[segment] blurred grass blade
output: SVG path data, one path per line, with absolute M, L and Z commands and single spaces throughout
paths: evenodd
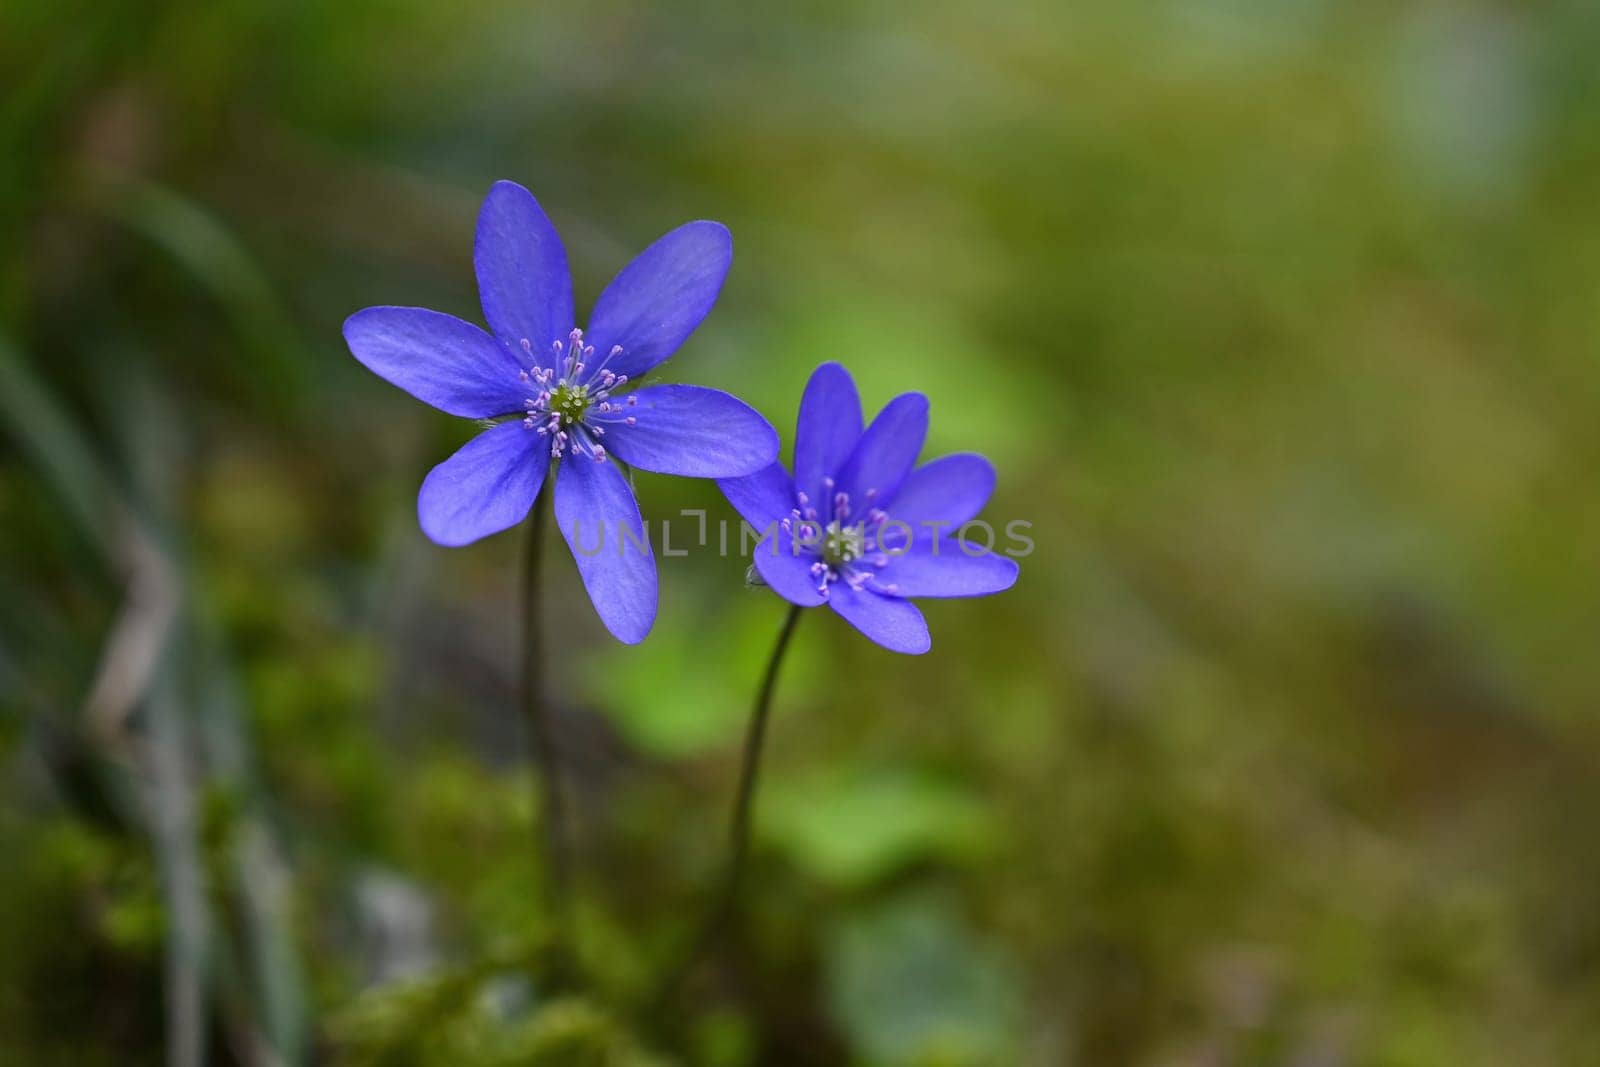
M 80 530 L 109 560 L 113 555 L 113 495 L 93 449 L 46 386 L 36 376 L 18 348 L 0 332 L 0 432 L 10 436 L 72 516 Z
M 304 368 L 296 356 L 305 350 L 289 315 L 257 261 L 239 239 L 212 215 L 180 193 L 149 182 L 118 180 L 90 185 L 86 205 L 121 223 L 163 249 L 218 302 L 236 335 L 241 349 L 248 357 L 253 391 L 266 391 L 282 404 L 298 394 Z
M 238 800 L 238 811 L 227 839 L 226 873 L 239 906 L 238 920 L 245 942 L 241 949 L 249 970 L 247 981 L 255 1003 L 255 1020 L 280 1064 L 304 1063 L 309 1046 L 309 1020 L 302 969 L 291 926 L 290 871 L 269 817 L 270 800 L 257 776 L 249 731 L 235 670 L 218 636 L 197 611 L 192 649 L 197 701 L 205 713 L 196 724 L 213 785 Z
M 175 644 L 169 670 L 184 680 L 188 714 L 183 717 L 184 743 L 192 745 L 210 797 L 233 798 L 237 806 L 214 857 L 219 908 L 236 917 L 242 945 L 220 938 L 212 948 L 213 977 L 228 1001 L 235 1043 L 280 1065 L 305 1062 L 310 1033 L 301 968 L 290 925 L 286 865 L 268 819 L 269 803 L 254 769 L 255 759 L 239 685 L 220 636 L 202 606 L 190 598 L 183 614 L 183 639 Z M 135 486 L 165 541 L 174 566 L 185 572 L 192 569 L 176 516 L 185 446 L 178 409 L 162 387 L 150 379 L 135 379 L 126 386 L 121 402 L 138 416 L 125 421 Z
M 124 604 L 105 642 L 105 650 L 83 706 L 87 727 L 94 736 L 107 741 L 120 737 L 122 721 L 144 695 L 176 615 L 180 594 L 169 558 L 141 524 L 129 521 L 129 509 L 82 433 L 5 337 L 0 335 L 0 421 L 60 499 L 87 541 L 100 553 L 108 566 L 125 576 L 127 588 Z
M 148 715 L 148 766 L 151 776 L 152 824 L 168 909 L 166 961 L 167 1061 L 169 1067 L 198 1067 L 205 1062 L 206 977 L 208 972 L 209 911 L 205 895 L 194 798 L 194 773 L 175 674 L 169 661 L 159 676 L 146 707 Z

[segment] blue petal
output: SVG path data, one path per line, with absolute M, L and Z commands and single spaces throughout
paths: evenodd
M 532 194 L 525 187 L 510 181 L 498 181 L 491 187 L 478 216 L 474 253 L 474 263 L 485 317 L 497 337 L 514 351 L 519 351 L 521 341 L 526 338 L 541 366 L 553 366 L 551 344 L 567 336 L 575 324 L 570 273 L 565 249 L 557 232 Z
M 591 600 L 605 627 L 619 640 L 632 645 L 643 640 L 652 627 L 657 608 L 657 580 L 655 560 L 648 546 L 639 510 L 630 488 L 615 464 L 569 454 L 558 466 L 554 512 Z
M 607 449 L 632 466 L 652 472 L 684 476 L 717 478 L 751 474 L 775 461 L 779 445 L 777 434 L 765 418 L 741 400 L 716 389 L 682 385 L 661 385 L 637 390 L 637 406 L 623 406 L 621 412 L 637 421 L 631 426 L 604 414 L 596 416 L 596 423 L 605 429 L 603 443 Z
M 655 241 L 618 274 L 600 295 L 589 323 L 588 341 L 601 359 L 617 344 L 625 350 L 605 365 L 614 372 L 637 378 L 672 355 L 708 314 L 715 303 L 731 263 L 732 248 L 730 232 L 719 223 L 698 220 L 679 227 Z
M 907 523 L 920 533 L 923 522 L 948 523 L 948 533 L 978 515 L 992 494 L 996 478 L 995 469 L 985 457 L 972 453 L 960 453 L 939 458 L 917 468 L 908 476 L 886 509 L 894 519 Z
M 894 586 L 894 596 L 943 598 L 984 596 L 1010 589 L 1018 577 L 1019 567 L 1014 560 L 989 550 L 976 555 L 968 555 L 967 551 L 976 551 L 982 545 L 970 544 L 965 550 L 956 537 L 923 538 L 902 555 L 891 555 L 889 563 L 878 571 L 879 588 Z
M 826 514 L 828 506 L 822 502 L 822 479 L 835 475 L 844 464 L 862 436 L 863 420 L 859 397 L 854 383 L 846 368 L 830 361 L 819 366 L 808 381 L 800 405 L 794 445 L 795 485 L 821 513 Z
M 891 501 L 914 466 L 928 431 L 928 400 L 921 393 L 907 393 L 895 398 L 883 409 L 866 430 L 835 478 L 835 492 L 849 493 L 852 515 L 864 515 L 869 492 L 876 490 L 874 500 Z
M 760 544 L 754 550 L 753 561 L 759 573 L 773 591 L 790 603 L 804 607 L 819 606 L 825 601 L 818 587 L 818 580 L 809 572 L 815 557 L 803 551 L 796 555 L 793 539 L 780 529 L 771 541 Z
M 433 468 L 424 481 L 417 500 L 420 526 L 430 539 L 444 546 L 461 546 L 513 526 L 526 516 L 543 483 L 549 465 L 541 437 L 513 420 L 479 434 L 446 460 Z
M 794 487 L 782 465 L 775 462 L 758 472 L 744 477 L 718 480 L 717 484 L 736 511 L 761 535 L 769 535 L 752 549 L 752 561 L 767 584 L 784 599 L 800 606 L 816 606 L 824 602 L 810 569 L 815 557 L 803 550 L 798 551 L 794 535 L 777 525 L 794 511 L 796 502 Z M 740 535 L 741 552 L 745 542 L 742 528 Z
M 919 610 L 909 601 L 880 595 L 868 590 L 854 590 L 843 582 L 831 583 L 828 602 L 834 611 L 871 640 L 889 650 L 911 654 L 922 654 L 930 648 L 931 640 L 924 620 Z
M 757 472 L 743 477 L 718 479 L 717 484 L 733 508 L 747 521 L 759 531 L 789 516 L 796 506 L 795 488 L 781 463 L 774 462 Z
M 348 317 L 342 331 L 352 354 L 367 368 L 420 400 L 450 414 L 470 418 L 490 417 L 521 409 L 524 393 L 518 376 L 523 367 L 511 354 L 480 328 L 455 317 L 422 308 L 380 306 L 367 308 Z

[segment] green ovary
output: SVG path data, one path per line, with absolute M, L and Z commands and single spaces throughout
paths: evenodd
M 590 396 L 586 386 L 563 384 L 551 392 L 547 407 L 549 411 L 559 416 L 563 427 L 575 425 L 581 422 L 590 406 Z
M 859 524 L 852 526 L 843 526 L 836 520 L 826 527 L 823 549 L 824 560 L 830 565 L 837 565 L 850 562 L 862 556 L 865 551 L 864 528 Z

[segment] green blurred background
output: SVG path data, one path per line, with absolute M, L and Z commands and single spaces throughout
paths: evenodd
M 353 1064 L 1482 1065 L 1600 1063 L 1600 653 L 1600 8 L 1589 1 L 1143 0 L 1131 3 L 540 3 L 7 0 L 0 8 L 0 1063 L 11 1064 Z M 562 554 L 551 552 L 552 678 L 580 813 L 585 992 L 551 996 L 541 978 L 534 807 L 516 698 L 518 536 L 437 549 L 416 529 L 416 486 L 470 431 L 365 373 L 342 347 L 340 321 L 370 303 L 420 304 L 478 319 L 469 252 L 477 201 L 497 177 L 529 185 L 568 240 L 581 308 L 644 243 L 687 218 L 719 218 L 735 233 L 736 264 L 717 309 L 664 375 L 733 390 L 763 410 L 789 442 L 801 385 L 823 359 L 851 367 L 871 409 L 907 388 L 932 398 L 931 454 L 976 448 L 1001 470 L 991 518 L 1031 520 L 1037 548 L 1007 595 L 926 605 L 935 647 L 921 659 L 881 652 L 824 612 L 804 617 L 773 721 L 745 923 L 668 1014 L 650 997 L 714 885 L 747 704 L 783 607 L 713 552 L 661 561 L 661 619 L 642 647 L 606 638 Z M 648 519 L 699 506 L 733 517 L 709 483 L 640 476 Z

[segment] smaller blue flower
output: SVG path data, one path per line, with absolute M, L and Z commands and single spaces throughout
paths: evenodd
M 600 294 L 586 331 L 576 328 L 566 250 L 533 194 L 519 184 L 501 180 L 490 189 L 478 217 L 473 258 L 482 307 L 493 334 L 453 316 L 421 308 L 384 306 L 364 309 L 347 319 L 343 332 L 353 356 L 379 376 L 447 414 L 496 422 L 431 471 L 418 493 L 418 517 L 423 531 L 439 545 L 462 546 L 517 524 L 528 514 L 552 466 L 557 466 L 553 510 L 593 604 L 612 635 L 634 644 L 648 634 L 657 610 L 657 571 L 631 487 L 609 455 L 643 471 L 708 478 L 747 474 L 775 460 L 778 436 L 765 419 L 743 402 L 719 390 L 681 385 L 634 387 L 645 374 L 671 356 L 712 310 L 732 260 L 728 229 L 712 221 L 692 221 L 664 235 L 633 260 Z
M 928 429 L 928 402 L 921 393 L 907 393 L 893 399 L 864 431 L 860 399 L 850 374 L 837 363 L 824 363 L 811 375 L 799 407 L 794 450 L 794 477 L 777 461 L 752 475 L 717 480 L 729 503 L 758 531 L 774 530 L 773 539 L 758 546 L 753 560 L 761 576 L 778 595 L 798 607 L 827 605 L 867 637 L 892 651 L 919 654 L 931 647 L 927 625 L 911 598 L 974 597 L 1000 592 L 1014 585 L 1019 570 L 1015 561 L 957 537 L 959 529 L 978 515 L 993 491 L 996 473 L 987 459 L 974 453 L 952 454 L 915 468 Z

